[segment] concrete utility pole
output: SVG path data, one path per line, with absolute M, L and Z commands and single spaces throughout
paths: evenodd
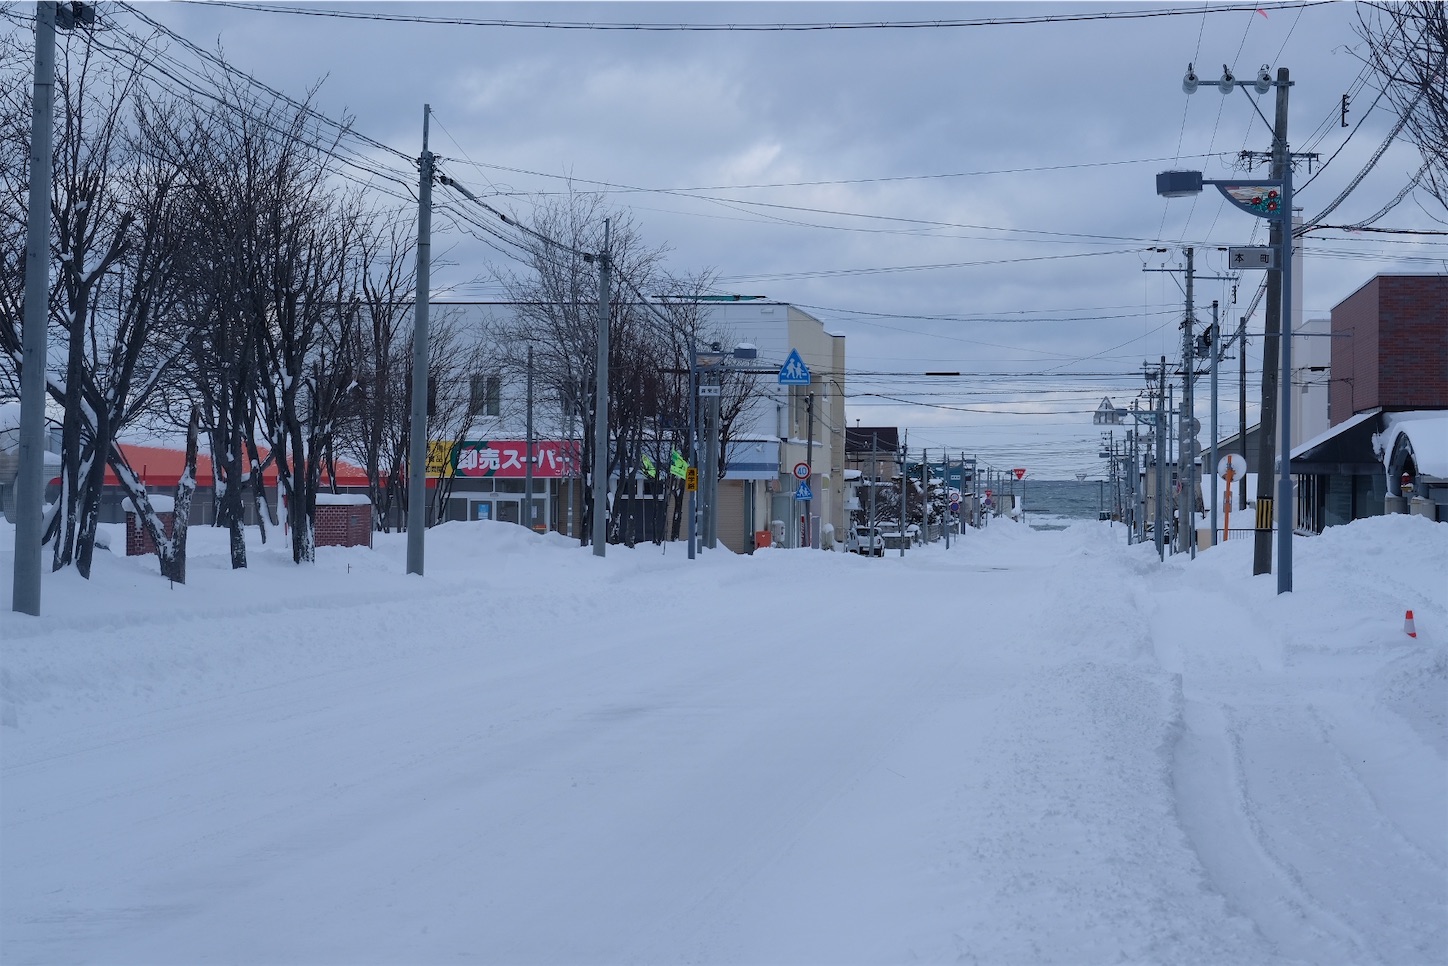
M 534 437 L 533 416 L 533 394 L 534 390 L 533 347 L 530 343 L 527 351 L 526 374 L 526 436 L 525 491 L 523 522 L 528 529 L 534 529 L 533 496 Z
M 1166 361 L 1165 356 L 1161 356 L 1157 392 L 1157 408 L 1155 424 L 1155 485 L 1154 534 L 1156 547 L 1160 560 L 1164 562 L 1165 555 L 1164 532 L 1164 507 L 1165 501 L 1164 470 L 1166 459 L 1166 442 L 1165 438 L 1166 424 Z
M 1273 449 L 1277 424 L 1279 389 L 1278 378 L 1279 352 L 1290 351 L 1286 345 L 1291 328 L 1290 319 L 1284 319 L 1282 275 L 1287 266 L 1282 266 L 1283 270 L 1267 272 L 1266 315 L 1264 329 L 1263 368 L 1258 454 L 1256 463 L 1258 508 L 1254 547 L 1254 575 L 1272 573 L 1272 517 L 1275 467 Z M 1290 166 L 1287 139 L 1289 71 L 1279 67 L 1272 155 L 1272 178 L 1283 179 Z M 1291 232 L 1290 196 L 1284 190 L 1284 213 L 1269 222 L 1269 245 L 1281 252 L 1284 229 Z M 1280 520 L 1291 520 L 1279 514 L 1291 514 L 1290 504 L 1274 508 Z M 1290 467 L 1285 460 L 1281 470 L 1288 483 L 1290 494 Z M 1290 427 L 1284 422 L 1283 433 L 1290 438 Z M 1290 521 L 1286 528 L 1290 535 Z
M 1246 406 L 1247 402 L 1247 363 L 1245 331 L 1247 316 L 1240 316 L 1237 343 L 1239 355 L 1239 392 L 1238 449 L 1244 460 L 1248 459 Z M 1238 488 L 1238 510 L 1245 510 L 1247 503 L 1247 489 L 1245 478 Z
M 593 501 L 592 535 L 594 556 L 604 557 L 606 552 L 608 504 L 608 415 L 610 267 L 610 222 L 606 218 L 603 249 L 596 257 L 599 264 L 599 293 L 597 327 L 597 348 L 595 398 L 594 458 L 592 487 Z
M 806 462 L 808 469 L 807 479 L 811 488 L 810 492 L 812 497 L 813 477 L 812 463 L 813 453 L 814 429 L 814 395 L 811 391 L 806 397 L 807 417 L 807 439 Z M 814 548 L 812 518 L 811 512 L 812 506 L 812 501 L 807 499 L 804 503 L 804 547 Z
M 1178 470 L 1181 491 L 1179 503 L 1178 549 L 1182 551 L 1194 550 L 1195 510 L 1195 490 L 1194 477 L 1195 455 L 1192 451 L 1195 435 L 1191 425 L 1194 418 L 1194 370 L 1195 366 L 1194 333 L 1194 247 L 1185 248 L 1187 262 L 1186 281 L 1186 313 L 1183 323 L 1183 398 L 1179 429 Z
M 695 560 L 698 529 L 698 494 L 697 490 L 698 476 L 697 470 L 699 463 L 697 451 L 697 440 L 699 436 L 697 428 L 697 347 L 694 342 L 694 337 L 690 333 L 690 360 L 687 422 L 685 448 L 689 467 L 695 471 L 695 488 L 687 491 L 687 534 L 688 542 L 687 559 Z
M 49 286 L 49 246 L 53 110 L 55 3 L 37 2 L 34 65 L 22 351 L 19 471 L 16 480 L 16 519 L 12 600 L 12 611 L 40 616 L 44 485 L 44 416 L 46 404 L 47 334 Z
M 929 518 L 928 477 L 928 452 L 926 448 L 922 448 L 921 457 L 922 495 L 921 508 L 922 506 L 923 542 L 930 542 L 929 528 L 930 524 Z
M 908 448 L 908 431 L 902 438 L 899 459 L 900 474 L 899 478 L 900 490 L 899 554 L 902 558 L 905 554 L 906 534 L 906 527 L 908 519 L 908 486 L 909 482 L 906 471 Z
M 1218 497 L 1217 493 L 1218 433 L 1218 365 L 1220 353 L 1220 344 L 1218 310 L 1218 300 L 1212 300 L 1212 322 L 1208 343 L 1208 349 L 1210 353 L 1210 381 L 1211 411 L 1210 452 L 1206 474 L 1211 481 L 1211 507 L 1210 511 L 1211 545 L 1217 546 Z
M 717 549 L 718 512 L 717 502 L 720 450 L 719 442 L 720 432 L 720 413 L 722 384 L 721 362 L 717 362 L 711 371 L 711 393 L 706 398 L 706 435 L 703 441 L 706 447 L 705 455 L 706 477 L 700 482 L 707 494 L 706 505 L 706 546 L 710 549 Z
M 878 432 L 872 432 L 870 501 L 868 514 L 869 538 L 872 544 L 867 550 L 867 555 L 873 555 L 873 543 L 877 521 L 877 513 L 876 492 L 878 488 Z
M 409 429 L 409 456 L 407 573 L 421 575 L 424 571 L 424 547 L 427 501 L 425 481 L 428 441 L 427 419 L 429 354 L 428 338 L 430 287 L 431 186 L 434 174 L 434 156 L 428 149 L 429 105 L 425 105 L 422 150 L 419 160 L 419 200 L 411 411 Z

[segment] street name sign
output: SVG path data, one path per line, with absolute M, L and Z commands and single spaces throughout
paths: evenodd
M 1274 270 L 1278 268 L 1278 249 L 1274 246 L 1228 247 L 1228 269 L 1247 270 Z

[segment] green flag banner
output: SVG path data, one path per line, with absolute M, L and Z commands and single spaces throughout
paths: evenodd
M 646 475 L 651 479 L 656 478 L 658 474 L 656 465 L 648 455 L 642 455 L 641 460 L 643 469 Z
M 683 457 L 677 450 L 672 450 L 672 459 L 669 471 L 671 475 L 680 478 L 685 478 L 689 465 Z

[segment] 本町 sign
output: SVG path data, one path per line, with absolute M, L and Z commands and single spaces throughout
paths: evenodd
M 434 441 L 429 444 L 427 475 L 469 478 L 524 478 L 527 474 L 527 443 L 523 441 L 466 441 L 455 443 Z M 535 478 L 556 478 L 577 476 L 579 444 L 575 441 L 535 441 L 533 445 L 534 464 L 531 472 Z

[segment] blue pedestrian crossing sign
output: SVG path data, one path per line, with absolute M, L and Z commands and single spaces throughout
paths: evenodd
M 795 385 L 808 386 L 811 381 L 811 373 L 796 349 L 791 349 L 788 357 L 779 371 L 778 384 L 791 386 Z
M 800 481 L 794 494 L 794 500 L 806 502 L 812 501 L 813 497 L 808 481 Z

